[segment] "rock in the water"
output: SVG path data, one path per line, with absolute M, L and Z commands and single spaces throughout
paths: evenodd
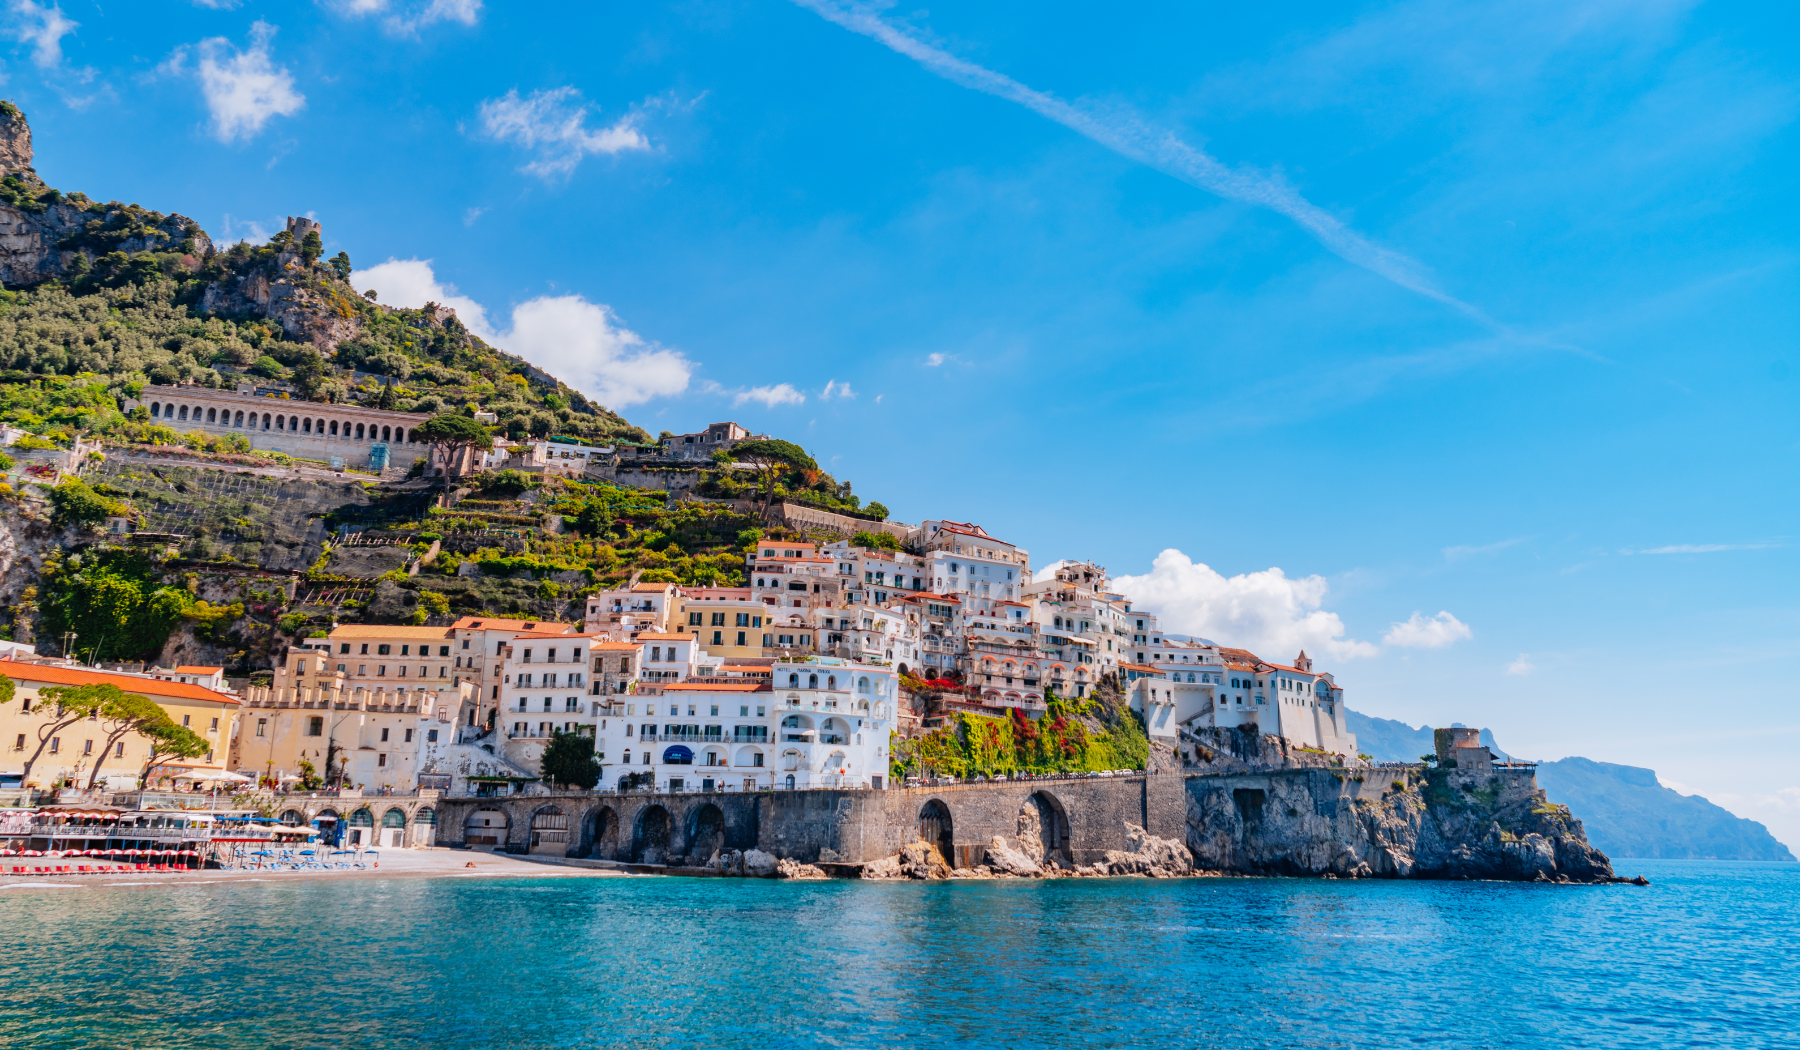
M 936 847 L 924 842 L 912 842 L 902 847 L 898 860 L 901 875 L 914 879 L 928 879 L 949 878 L 952 870 Z
M 987 864 L 994 870 L 1017 876 L 1037 876 L 1043 874 L 1043 870 L 1039 863 L 1023 852 L 1008 845 L 1003 836 L 996 835 L 992 837 L 987 850 Z
M 744 875 L 751 877 L 772 877 L 777 874 L 780 861 L 771 854 L 755 849 L 743 852 L 741 869 Z
M 905 877 L 901 870 L 900 858 L 896 855 L 883 858 L 864 865 L 860 874 L 861 878 L 867 880 L 880 880 L 897 879 Z
M 782 858 L 778 863 L 776 874 L 780 878 L 810 880 L 822 880 L 828 878 L 824 870 L 814 865 L 797 862 L 787 858 Z
M 1105 854 L 1105 867 L 1108 873 L 1114 875 L 1140 874 L 1167 877 L 1189 873 L 1193 867 L 1193 858 L 1186 846 L 1172 839 L 1161 838 L 1151 835 L 1142 827 L 1127 823 L 1127 851 L 1108 850 Z

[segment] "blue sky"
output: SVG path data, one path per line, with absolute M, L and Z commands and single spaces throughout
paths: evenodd
M 729 419 L 797 440 L 901 519 L 968 518 L 1031 549 L 1035 560 L 1095 557 L 1179 625 L 1284 658 L 1303 643 L 1346 684 L 1358 710 L 1412 722 L 1489 724 L 1513 752 L 1645 764 L 1800 843 L 1800 711 L 1796 711 L 1796 311 L 1796 16 L 1790 5 L 1596 1 L 1166 6 L 1122 17 L 1116 5 L 992 3 L 867 9 L 828 0 L 504 5 L 464 1 L 8 3 L 4 89 L 33 119 L 40 172 L 54 185 L 192 215 L 220 240 L 267 235 L 289 214 L 313 214 L 387 300 L 448 298 L 496 339 L 604 397 L 654 433 Z

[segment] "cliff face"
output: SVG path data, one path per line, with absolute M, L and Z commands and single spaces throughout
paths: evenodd
M 1191 778 L 1188 782 L 1188 844 L 1201 867 L 1248 874 L 1590 882 L 1613 881 L 1611 861 L 1588 843 L 1582 825 L 1565 808 L 1546 802 L 1528 770 L 1459 773 L 1436 771 L 1290 769 L 1265 773 L 1235 773 Z

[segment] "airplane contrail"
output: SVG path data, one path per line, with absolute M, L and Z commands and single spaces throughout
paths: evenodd
M 1439 290 L 1415 260 L 1373 243 L 1293 190 L 1280 179 L 1252 169 L 1233 169 L 1172 133 L 1136 116 L 1090 112 L 989 69 L 957 57 L 902 31 L 865 6 L 834 0 L 792 0 L 797 4 L 844 28 L 870 38 L 952 82 L 1020 104 L 1124 156 L 1217 196 L 1269 209 L 1294 221 L 1334 254 L 1404 288 L 1448 306 L 1495 331 L 1511 334 L 1511 330 L 1478 308 Z

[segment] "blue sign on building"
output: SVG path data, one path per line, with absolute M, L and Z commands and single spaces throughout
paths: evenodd
M 387 469 L 389 453 L 388 446 L 384 443 L 378 443 L 371 446 L 369 453 L 369 467 L 377 471 Z

